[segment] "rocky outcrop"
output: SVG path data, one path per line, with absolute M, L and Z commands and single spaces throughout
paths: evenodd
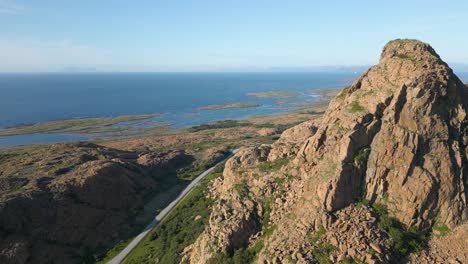
M 285 158 L 292 157 L 296 155 L 299 149 L 301 144 L 307 139 L 315 134 L 317 130 L 317 120 L 310 120 L 312 121 L 307 121 L 286 130 L 282 133 L 280 139 L 276 141 L 273 145 L 272 151 L 269 155 L 269 160 L 275 160 L 279 158 Z
M 3 156 L 1 162 L 0 180 L 0 263 L 82 263 L 93 259 L 91 254 L 111 245 L 115 241 L 134 228 L 133 217 L 144 206 L 146 196 L 158 190 L 160 178 L 169 177 L 168 172 L 189 164 L 193 159 L 182 151 L 169 151 L 157 154 L 147 153 L 137 153 L 108 148 L 89 143 L 66 143 L 26 148 L 24 152 L 12 150 L 10 155 Z
M 204 263 L 218 252 L 230 254 L 237 248 L 244 248 L 262 239 L 263 248 L 257 257 L 258 263 L 285 263 L 289 262 L 308 263 L 316 261 L 322 244 L 331 244 L 338 248 L 335 255 L 328 252 L 334 262 L 341 258 L 354 258 L 369 262 L 389 262 L 391 256 L 385 234 L 374 227 L 372 208 L 356 210 L 352 205 L 361 199 L 369 200 L 371 204 L 382 204 L 403 228 L 416 229 L 423 233 L 429 232 L 436 221 L 452 229 L 467 219 L 467 178 L 468 172 L 467 149 L 468 145 L 466 87 L 428 44 L 415 40 L 393 40 L 385 46 L 378 65 L 372 67 L 350 86 L 343 90 L 330 104 L 320 123 L 316 125 L 304 124 L 288 131 L 274 145 L 242 150 L 227 163 L 223 178 L 214 184 L 212 195 L 217 201 L 208 226 L 196 242 L 187 249 L 185 258 L 192 263 Z M 322 231 L 326 233 L 322 239 L 310 240 Z M 381 251 L 377 257 L 367 254 L 371 247 L 373 251 Z M 358 223 L 346 216 L 357 215 Z

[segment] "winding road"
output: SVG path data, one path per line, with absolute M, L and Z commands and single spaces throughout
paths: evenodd
M 201 174 L 196 178 L 180 193 L 178 197 L 174 200 L 157 215 L 148 226 L 146 226 L 144 230 L 133 239 L 122 251 L 106 264 L 120 264 L 125 258 L 138 244 L 148 233 L 151 229 L 165 217 L 177 204 L 180 201 L 198 184 L 201 180 L 213 170 L 234 154 L 238 152 L 239 149 L 233 149 L 232 154 L 222 161 L 218 163 Z

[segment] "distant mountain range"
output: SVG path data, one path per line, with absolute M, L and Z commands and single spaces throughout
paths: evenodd
M 322 66 L 300 67 L 273 67 L 268 69 L 268 71 L 279 72 L 351 72 L 362 73 L 373 65 L 332 65 L 330 66 Z M 447 63 L 455 72 L 464 72 L 462 73 L 468 72 L 468 64 L 456 63 Z

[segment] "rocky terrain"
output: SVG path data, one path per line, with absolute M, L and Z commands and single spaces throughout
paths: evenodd
M 110 148 L 90 143 L 69 143 L 14 149 L 1 155 L 0 189 L 0 263 L 73 263 L 94 262 L 93 254 L 109 246 L 115 241 L 130 234 L 144 223 L 136 223 L 135 217 L 140 213 L 149 198 L 177 184 L 184 184 L 175 177 L 177 169 L 211 165 L 230 153 L 226 147 L 211 148 L 204 151 L 202 157 L 196 158 L 184 150 L 170 150 L 158 152 L 139 152 Z
M 321 116 L 314 113 L 290 113 L 282 116 L 258 118 L 243 122 L 228 122 L 217 124 L 204 125 L 186 130 L 161 135 L 105 141 L 93 143 L 74 143 L 27 146 L 0 150 L 0 263 L 90 263 L 111 258 L 110 254 L 115 254 L 122 244 L 150 222 L 156 211 L 168 204 L 189 181 L 230 153 L 228 149 L 242 145 L 256 145 L 273 142 L 281 130 L 306 119 L 315 119 Z
M 468 164 L 467 101 L 468 90 L 448 66 L 428 44 L 415 40 L 394 40 L 385 45 L 378 65 L 372 67 L 334 98 L 322 118 L 307 122 L 285 131 L 276 143 L 242 149 L 226 163 L 223 177 L 215 179 L 210 190 L 215 203 L 206 228 L 194 243 L 185 249 L 183 260 L 192 263 L 392 263 L 467 263 L 466 222 L 468 214 L 467 205 Z M 457 246 L 449 247 L 446 241 L 450 241 Z
M 79 262 L 86 259 L 88 252 L 107 246 L 110 242 L 119 237 L 119 232 L 123 232 L 133 214 L 144 204 L 145 196 L 156 190 L 158 185 L 158 180 L 150 171 L 174 168 L 188 162 L 187 156 L 182 152 L 170 152 L 155 156 L 148 157 L 130 152 L 111 149 L 88 143 L 76 143 L 72 144 L 58 144 L 25 152 L 2 156 L 2 170 L 0 174 L 1 187 L 0 216 L 0 231 L 1 235 L 0 248 L 0 263 L 62 263 Z

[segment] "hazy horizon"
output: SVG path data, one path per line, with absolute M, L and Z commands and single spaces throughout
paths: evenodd
M 364 67 L 377 64 L 380 52 L 387 41 L 397 38 L 415 38 L 431 44 L 441 57 L 457 71 L 468 71 L 468 37 L 464 33 L 468 11 L 468 1 L 453 1 L 449 4 L 438 1 L 395 1 L 383 3 L 373 1 L 333 2 L 320 3 L 307 1 L 276 2 L 264 1 L 235 2 L 204 0 L 194 2 L 186 1 L 141 1 L 136 4 L 128 1 L 114 1 L 110 4 L 103 1 L 52 1 L 30 2 L 22 0 L 0 0 L 0 23 L 5 26 L 0 28 L 0 72 L 248 72 L 306 70 L 325 68 L 329 71 L 337 67 Z

